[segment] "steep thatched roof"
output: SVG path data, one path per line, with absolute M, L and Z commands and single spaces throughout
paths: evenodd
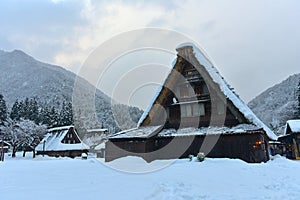
M 188 60 L 193 66 L 197 68 L 201 75 L 205 77 L 206 84 L 207 84 L 211 87 L 215 87 L 226 99 L 228 103 L 238 111 L 236 114 L 240 115 L 244 119 L 250 124 L 257 126 L 257 128 L 262 128 L 270 139 L 275 140 L 277 139 L 277 136 L 261 121 L 239 97 L 230 87 L 224 79 L 217 70 L 210 60 L 194 45 L 190 43 L 186 43 L 181 45 L 177 48 L 178 55 L 175 61 L 171 71 L 165 81 L 163 86 L 159 87 L 150 104 L 141 117 L 138 123 L 138 127 L 145 126 L 151 124 L 150 122 L 154 115 L 158 116 L 162 112 L 162 108 L 155 105 L 162 105 L 168 94 L 170 90 L 167 88 L 172 88 L 178 77 L 175 72 L 181 72 L 183 67 L 182 60 Z M 161 119 L 157 119 L 158 121 Z

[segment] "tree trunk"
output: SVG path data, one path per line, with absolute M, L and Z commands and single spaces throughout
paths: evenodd
M 33 150 L 33 158 L 35 158 L 36 157 L 35 148 Z
M 13 158 L 16 157 L 16 147 L 14 145 L 12 151 L 12 156 Z
M 24 158 L 26 154 L 26 150 L 23 150 L 23 156 Z

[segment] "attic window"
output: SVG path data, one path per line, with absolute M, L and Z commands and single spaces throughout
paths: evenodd
M 192 111 L 193 109 L 193 116 L 200 116 L 200 112 L 201 113 L 199 108 L 199 104 L 192 104 L 192 109 L 193 107 Z
M 199 86 L 195 86 L 194 88 L 196 97 L 197 95 L 201 95 L 203 92 L 202 93 L 202 88 Z
M 188 85 L 184 85 L 180 86 L 180 96 L 183 97 L 188 97 Z
M 189 84 L 184 84 L 180 86 L 179 87 L 179 93 L 180 97 L 190 97 L 195 96 L 195 92 L 193 87 Z
M 193 104 L 188 104 L 182 105 L 180 106 L 181 112 L 181 117 L 194 117 L 203 116 L 205 115 L 205 111 L 204 104 L 200 103 L 200 104 L 195 103 Z

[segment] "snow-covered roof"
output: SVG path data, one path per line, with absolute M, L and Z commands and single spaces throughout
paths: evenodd
M 110 139 L 119 138 L 149 138 L 149 137 L 157 134 L 158 137 L 177 136 L 201 135 L 205 135 L 228 134 L 239 134 L 249 132 L 262 130 L 258 127 L 256 125 L 250 124 L 239 124 L 239 125 L 232 127 L 200 127 L 202 128 L 189 127 L 177 129 L 177 130 L 172 128 L 168 129 L 162 129 L 162 126 L 144 126 L 120 132 L 110 137 Z M 95 148 L 101 149 L 99 148 L 101 147 L 105 148 L 105 143 L 102 143 Z
M 257 126 L 249 124 L 241 124 L 234 127 L 204 127 L 198 128 L 192 127 L 177 129 L 163 129 L 158 135 L 158 137 L 175 136 L 180 136 L 199 135 L 207 135 L 226 134 L 234 134 L 243 133 L 260 130 L 262 129 L 258 129 Z
M 109 130 L 104 128 L 100 128 L 98 129 L 88 129 L 87 131 L 88 133 L 95 132 L 104 132 Z
M 123 138 L 148 138 L 158 133 L 162 128 L 162 126 L 160 125 L 158 126 L 148 126 L 136 128 L 131 129 L 123 131 L 120 132 L 113 135 L 109 137 L 110 139 Z
M 98 145 L 93 149 L 98 150 L 105 149 L 105 143 L 107 142 L 102 142 L 102 143 Z
M 46 151 L 57 151 L 74 150 L 78 150 L 89 149 L 89 146 L 83 143 L 80 139 L 75 129 L 74 130 L 74 132 L 80 141 L 80 143 L 70 144 L 62 143 L 63 138 L 64 139 L 70 128 L 74 128 L 75 127 L 73 126 L 63 126 L 65 127 L 60 127 L 49 129 L 47 134 L 46 135 L 36 148 L 37 151 L 42 151 L 44 150 L 43 147 L 45 142 L 45 152 Z
M 11 146 L 10 145 L 8 142 L 4 141 L 3 140 L 3 144 L 7 146 Z M 2 141 L 2 140 L 0 140 L 0 147 L 1 149 Z
M 296 133 L 296 132 L 300 133 L 300 119 L 296 119 L 298 120 L 288 120 L 286 124 L 286 126 L 289 126 L 292 132 Z
M 192 47 L 194 55 L 197 60 L 205 69 L 208 73 L 212 80 L 214 82 L 219 85 L 220 88 L 222 92 L 223 92 L 227 99 L 229 99 L 233 104 L 247 120 L 255 125 L 259 128 L 263 128 L 270 139 L 277 140 L 277 136 L 259 119 L 257 117 L 251 110 L 236 94 L 230 87 L 229 85 L 220 74 L 212 63 L 204 54 L 204 53 L 193 44 L 191 43 L 185 43 L 180 45 L 176 48 L 178 49 L 186 47 Z M 138 127 L 141 125 L 146 118 L 148 114 L 156 99 L 157 99 L 163 88 L 164 87 L 160 86 L 155 94 L 153 99 L 152 99 L 150 104 L 141 117 L 138 123 Z M 171 68 L 174 68 L 177 58 L 176 58 L 173 63 L 173 67 Z M 165 84 L 167 80 L 165 80 L 164 84 Z
M 74 126 L 72 125 L 68 125 L 70 126 L 65 126 L 57 127 L 49 129 L 48 128 L 48 132 L 51 132 L 65 130 L 69 130 L 70 128 L 74 128 Z

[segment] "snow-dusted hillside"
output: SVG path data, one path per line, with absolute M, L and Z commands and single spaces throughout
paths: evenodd
M 139 199 L 154 200 L 158 199 L 169 200 L 194 200 L 214 200 L 220 199 L 227 200 L 237 200 L 241 199 L 246 200 L 284 199 L 295 200 L 300 198 L 300 187 L 299 183 L 300 177 L 300 162 L 288 160 L 282 157 L 278 157 L 274 160 L 260 164 L 249 164 L 240 160 L 228 159 L 207 159 L 203 162 L 191 162 L 187 159 L 177 160 L 172 164 L 163 169 L 148 173 L 134 174 L 117 171 L 108 167 L 94 158 L 88 158 L 87 160 L 64 158 L 52 158 L 39 156 L 35 159 L 31 159 L 28 153 L 28 158 L 16 157 L 15 159 L 7 158 L 4 163 L 0 163 L 0 193 L 1 199 L 10 200 L 22 199 L 23 200 L 37 199 L 50 200 L 63 200 L 70 199 L 74 200 L 115 199 L 122 199 L 126 200 Z M 139 158 L 133 157 L 129 157 L 112 161 L 124 166 L 147 167 L 148 164 Z M 168 161 L 161 160 L 153 164 L 162 164 Z
M 300 80 L 300 74 L 296 74 L 291 76 L 287 79 L 280 83 L 268 89 L 255 98 L 251 101 L 250 101 L 248 105 L 252 110 L 264 123 L 270 127 L 274 127 L 280 131 L 280 127 L 284 125 L 288 119 L 293 118 L 297 103 L 297 97 L 296 93 L 298 84 Z
M 74 84 L 76 76 L 75 74 L 61 67 L 40 62 L 36 60 L 32 57 L 19 50 L 15 50 L 11 52 L 0 51 L 0 92 L 4 97 L 10 108 L 16 99 L 23 99 L 26 97 L 37 97 L 39 102 L 42 104 L 53 105 L 59 109 L 63 101 L 71 102 L 72 99 Z M 111 99 L 99 90 L 95 92 L 95 87 L 79 76 L 77 84 L 80 97 L 77 98 L 79 106 L 80 112 L 79 118 L 84 120 L 84 126 L 87 128 L 96 128 L 100 125 L 98 121 L 102 123 L 107 128 L 115 128 L 116 124 L 113 118 L 111 107 Z M 95 102 L 91 101 L 91 102 L 86 101 L 87 96 L 91 96 L 92 93 L 92 98 L 95 94 Z M 96 106 L 97 113 L 94 116 L 90 108 Z
M 32 57 L 19 50 L 15 50 L 11 52 L 3 52 L 0 55 L 0 68 L 1 72 L 0 77 L 0 92 L 3 94 L 8 105 L 11 106 L 17 98 L 20 99 L 27 97 L 37 96 L 41 102 L 44 102 L 48 104 L 55 104 L 58 102 L 62 102 L 62 100 L 71 101 L 71 96 L 74 84 L 75 74 L 66 70 L 62 67 L 51 65 L 37 61 Z M 87 83 L 83 83 L 85 86 L 90 87 Z

